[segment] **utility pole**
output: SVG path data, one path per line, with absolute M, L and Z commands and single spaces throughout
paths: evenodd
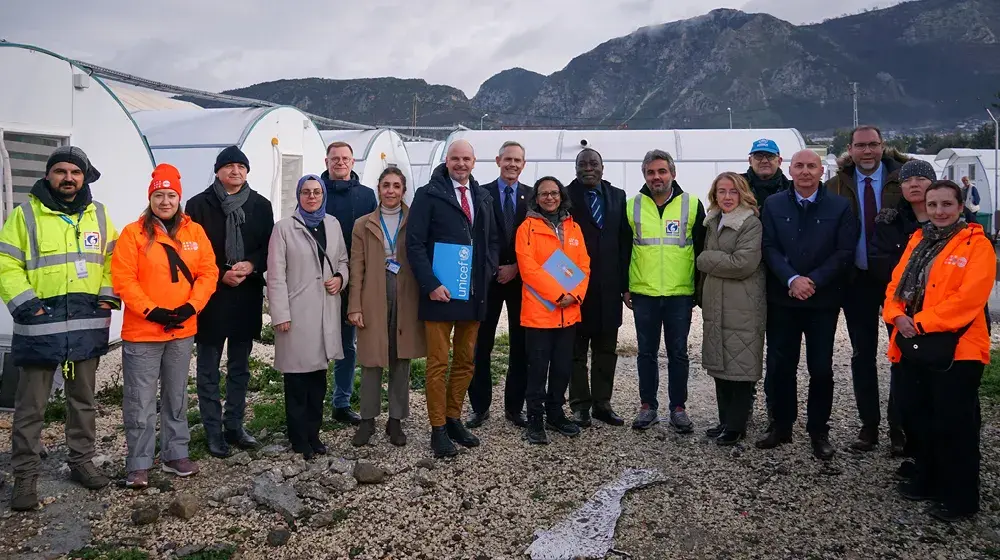
M 853 127 L 856 128 L 859 126 L 858 109 L 858 82 L 851 82 L 852 87 L 853 107 Z
M 733 127 L 732 115 L 732 111 L 731 107 L 727 107 L 727 110 L 729 114 L 729 128 L 732 129 Z
M 993 188 L 993 197 L 992 201 L 993 209 L 992 217 L 993 223 L 993 230 L 997 231 L 997 200 L 1000 189 L 998 183 L 1000 183 L 1000 121 L 989 108 L 985 109 L 994 122 L 995 134 L 995 147 L 994 152 L 995 162 L 994 166 L 995 170 Z
M 489 116 L 489 113 L 486 113 L 481 116 L 480 129 L 481 130 L 483 130 L 484 126 L 484 119 Z

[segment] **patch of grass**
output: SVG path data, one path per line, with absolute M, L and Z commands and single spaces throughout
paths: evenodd
M 995 402 L 1000 403 L 1000 349 L 993 349 L 991 352 L 991 360 L 990 364 L 986 365 L 982 379 L 980 390 L 980 395 L 985 398 Z
M 265 428 L 271 433 L 284 430 L 286 425 L 285 405 L 283 398 L 277 400 L 254 403 L 252 407 L 253 413 L 253 417 L 247 425 L 247 429 L 252 433 L 258 433 Z
M 179 557 L 177 558 L 184 560 L 228 560 L 233 557 L 236 550 L 235 546 L 229 545 L 216 548 L 212 548 L 187 555 Z
M 111 372 L 111 377 L 107 384 L 95 393 L 95 401 L 106 406 L 122 406 L 124 399 L 124 390 L 121 370 L 115 370 Z
M 189 455 L 190 459 L 197 461 L 208 456 L 208 452 L 206 434 L 204 427 L 200 424 L 191 426 L 190 435 L 190 440 L 188 446 Z
M 540 489 L 536 489 L 532 491 L 529 497 L 535 501 L 545 501 L 547 495 Z
M 410 386 L 411 390 L 422 391 L 426 388 L 426 358 L 418 358 L 411 360 L 410 368 Z
M 989 546 L 981 550 L 987 559 L 988 558 L 1000 559 L 1000 546 Z
M 283 375 L 271 365 L 250 356 L 249 367 L 251 373 L 251 377 L 248 386 L 248 391 L 253 392 L 261 392 L 274 395 L 283 394 Z
M 559 501 L 554 503 L 553 506 L 557 509 L 563 510 L 567 510 L 572 509 L 576 507 L 576 502 L 572 500 L 566 500 L 564 501 Z
M 136 548 L 124 548 L 108 544 L 95 544 L 72 552 L 67 556 L 70 558 L 84 560 L 147 560 L 150 558 L 149 554 Z
M 363 546 L 352 546 L 349 550 L 348 555 L 352 558 L 361 555 L 365 550 Z
M 258 339 L 261 343 L 274 346 L 275 342 L 275 333 L 274 328 L 271 323 L 267 323 L 263 325 L 261 335 Z
M 196 425 L 201 424 L 200 411 L 195 408 L 188 410 L 187 415 L 187 420 L 189 427 Z
M 57 389 L 53 396 L 47 404 L 44 414 L 44 422 L 47 424 L 53 422 L 65 422 L 67 412 L 65 395 L 61 389 Z

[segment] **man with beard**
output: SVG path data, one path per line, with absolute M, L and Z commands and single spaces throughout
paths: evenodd
M 749 169 L 742 175 L 747 181 L 756 199 L 758 208 L 762 208 L 767 197 L 787 189 L 791 186 L 791 182 L 783 173 L 781 168 L 782 160 L 778 146 L 773 140 L 765 139 L 759 139 L 752 145 L 749 157 Z
M 504 390 L 505 418 L 518 427 L 527 427 L 527 419 L 523 410 L 527 385 L 525 332 L 520 321 L 522 283 L 518 273 L 515 249 L 516 230 L 525 219 L 527 211 L 527 198 L 532 194 L 532 188 L 517 181 L 525 165 L 525 152 L 523 146 L 513 141 L 507 141 L 501 147 L 495 162 L 500 169 L 500 177 L 484 186 L 494 200 L 493 209 L 501 240 L 498 271 L 489 286 L 486 319 L 480 327 L 476 346 L 475 371 L 469 390 L 469 400 L 472 411 L 465 425 L 470 428 L 480 427 L 489 417 L 489 409 L 492 398 L 492 386 L 490 362 L 501 310 L 506 302 L 509 340 L 508 366 Z
M 118 235 L 103 204 L 93 200 L 90 185 L 101 177 L 80 147 L 68 146 L 57 148 L 46 161 L 46 176 L 35 183 L 26 202 L 14 209 L 0 232 L 0 296 L 13 316 L 12 360 L 20 369 L 13 416 L 11 465 L 15 479 L 10 508 L 20 511 L 38 508 L 37 480 L 41 466 L 41 433 L 54 375 L 58 368 L 65 379 L 67 417 L 65 432 L 71 479 L 94 491 L 109 485 L 109 478 L 93 464 L 96 434 L 96 408 L 94 396 L 99 358 L 108 352 L 111 309 L 120 309 L 120 299 L 114 294 L 111 281 L 111 258 Z
M 261 334 L 264 279 L 269 241 L 274 222 L 271 202 L 250 188 L 246 180 L 251 166 L 245 154 L 237 146 L 230 146 L 219 153 L 214 166 L 216 178 L 212 185 L 189 200 L 185 210 L 192 220 L 203 227 L 212 245 L 220 273 L 218 288 L 198 317 L 197 346 L 197 390 L 200 415 L 205 428 L 209 454 L 218 457 L 228 457 L 230 443 L 246 450 L 257 447 L 257 442 L 243 427 L 247 387 L 250 378 L 249 359 L 253 341 Z M 220 391 L 220 363 L 224 345 L 227 349 L 227 371 L 225 412 L 223 416 Z
M 371 188 L 360 184 L 358 175 L 353 171 L 355 161 L 352 148 L 347 142 L 333 142 L 328 146 L 325 161 L 327 169 L 321 177 L 327 187 L 328 199 L 326 205 L 326 213 L 337 218 L 344 236 L 347 254 L 350 255 L 353 235 L 351 231 L 356 220 L 375 211 L 377 204 L 375 193 Z M 360 424 L 362 418 L 350 408 L 350 401 L 353 390 L 356 360 L 356 327 L 347 321 L 347 304 L 342 306 L 341 334 L 344 358 L 334 361 L 334 382 L 331 393 L 332 417 L 338 422 L 354 425 Z M 349 300 L 346 286 L 341 292 L 343 303 Z
M 625 192 L 603 180 L 603 159 L 595 149 L 585 148 L 576 156 L 576 179 L 568 185 L 573 220 L 580 225 L 589 257 L 591 274 L 585 298 L 581 306 L 582 320 L 577 327 L 573 352 L 573 372 L 569 388 L 570 406 L 574 414 L 573 421 L 583 428 L 591 426 L 591 416 L 610 425 L 621 426 L 625 422 L 612 408 L 610 402 L 617 359 L 616 353 L 618 330 L 622 322 L 622 304 L 628 291 L 628 271 L 631 252 L 631 234 L 625 214 Z M 591 352 L 589 379 L 587 363 L 588 346 Z
M 852 132 L 848 154 L 840 159 L 838 172 L 826 185 L 828 192 L 848 199 L 859 226 L 859 232 L 854 257 L 854 265 L 847 276 L 849 298 L 844 298 L 843 309 L 852 346 L 851 370 L 857 408 L 862 425 L 855 442 L 851 443 L 851 449 L 857 451 L 871 451 L 878 443 L 881 417 L 876 359 L 878 348 L 878 333 L 881 322 L 880 308 L 885 298 L 884 286 L 869 273 L 868 247 L 872 240 L 876 225 L 876 216 L 882 208 L 894 208 L 901 200 L 902 194 L 898 177 L 901 168 L 908 158 L 884 147 L 880 130 L 873 126 L 860 126 Z M 903 435 L 893 416 L 889 416 L 890 439 L 896 448 L 902 445 Z
M 421 290 L 417 319 L 425 322 L 427 353 L 425 393 L 430 424 L 432 428 L 431 446 L 436 459 L 458 454 L 455 442 L 467 448 L 478 446 L 480 441 L 460 420 L 464 397 L 474 374 L 474 351 L 480 322 L 485 318 L 489 284 L 497 270 L 499 240 L 494 218 L 493 199 L 485 188 L 480 187 L 471 174 L 476 161 L 472 145 L 467 140 L 457 140 L 448 147 L 446 162 L 435 169 L 428 184 L 416 190 L 407 223 L 406 248 L 410 264 Z M 435 274 L 433 266 L 437 245 L 472 246 L 468 299 L 459 299 L 459 294 L 452 294 Z M 452 349 L 453 358 L 449 375 L 449 353 Z
M 641 166 L 646 181 L 639 193 L 626 204 L 627 219 L 632 232 L 632 251 L 629 272 L 629 289 L 624 302 L 634 311 L 638 346 L 637 366 L 640 386 L 641 407 L 632 425 L 634 429 L 645 430 L 659 422 L 657 393 L 659 384 L 658 357 L 661 333 L 666 346 L 668 361 L 669 422 L 677 433 L 691 433 L 693 425 L 686 412 L 687 387 L 689 374 L 687 343 L 695 300 L 696 271 L 695 262 L 703 248 L 706 235 L 704 208 L 700 200 L 684 192 L 675 180 L 676 168 L 672 155 L 661 150 L 652 150 L 645 155 Z

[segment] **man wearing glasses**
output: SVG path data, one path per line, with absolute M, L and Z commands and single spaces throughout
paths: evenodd
M 778 145 L 772 140 L 763 138 L 756 141 L 751 148 L 749 156 L 749 169 L 742 175 L 747 181 L 756 199 L 758 208 L 762 208 L 767 197 L 787 189 L 791 186 L 791 182 L 784 174 L 781 168 L 782 160 Z
M 882 208 L 894 208 L 902 198 L 898 174 L 907 158 L 891 149 L 885 150 L 880 130 L 873 126 L 860 126 L 852 132 L 848 153 L 840 159 L 838 172 L 827 184 L 828 192 L 848 198 L 860 226 L 860 233 L 855 252 L 854 268 L 849 275 L 848 292 L 851 296 L 845 299 L 843 308 L 852 345 L 851 369 L 857 407 L 862 425 L 857 439 L 850 447 L 856 451 L 872 451 L 878 442 L 878 432 L 881 418 L 876 360 L 878 345 L 878 331 L 881 323 L 879 310 L 885 296 L 878 281 L 870 276 L 868 270 L 868 247 L 874 233 L 876 216 Z M 902 448 L 903 435 L 890 410 L 889 419 L 890 437 L 893 449 Z

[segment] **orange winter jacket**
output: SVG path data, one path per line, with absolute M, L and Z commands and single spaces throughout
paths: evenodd
M 527 217 L 517 230 L 515 247 L 519 272 L 523 282 L 522 292 L 521 323 L 523 327 L 540 328 L 562 328 L 578 323 L 581 319 L 580 305 L 586 293 L 590 274 L 590 259 L 585 247 L 582 229 L 568 216 L 562 221 L 563 239 L 561 243 L 553 225 L 538 213 L 529 210 Z M 550 302 L 556 302 L 566 293 L 560 285 L 542 266 L 557 249 L 561 249 L 584 273 L 584 278 L 576 288 L 568 294 L 575 298 L 577 303 L 550 311 L 528 290 L 529 286 Z
M 957 331 L 971 323 L 970 327 L 958 342 L 954 361 L 977 361 L 986 364 L 990 363 L 990 341 L 984 309 L 989 299 L 996 277 L 996 256 L 992 245 L 979 224 L 970 225 L 955 235 L 935 259 L 929 272 L 922 310 L 912 318 L 919 333 Z M 918 230 L 912 235 L 887 288 L 883 319 L 890 324 L 898 317 L 905 314 L 904 304 L 896 299 L 894 293 L 912 253 L 922 238 L 922 230 Z M 896 330 L 889 346 L 888 356 L 891 362 L 899 363 L 901 355 L 895 339 L 900 334 Z
M 219 274 L 212 246 L 203 228 L 184 214 L 174 242 L 161 228 L 157 228 L 154 243 L 147 249 L 148 239 L 143 229 L 143 218 L 125 227 L 116 243 L 111 266 L 113 287 L 125 306 L 121 339 L 131 342 L 162 342 L 194 336 L 197 331 L 197 316 L 193 316 L 183 323 L 179 329 L 165 330 L 164 326 L 146 319 L 144 315 L 157 306 L 172 310 L 189 302 L 199 314 L 216 290 Z M 189 270 L 194 280 L 192 285 L 177 266 L 171 266 L 166 248 L 162 244 L 172 246 Z

